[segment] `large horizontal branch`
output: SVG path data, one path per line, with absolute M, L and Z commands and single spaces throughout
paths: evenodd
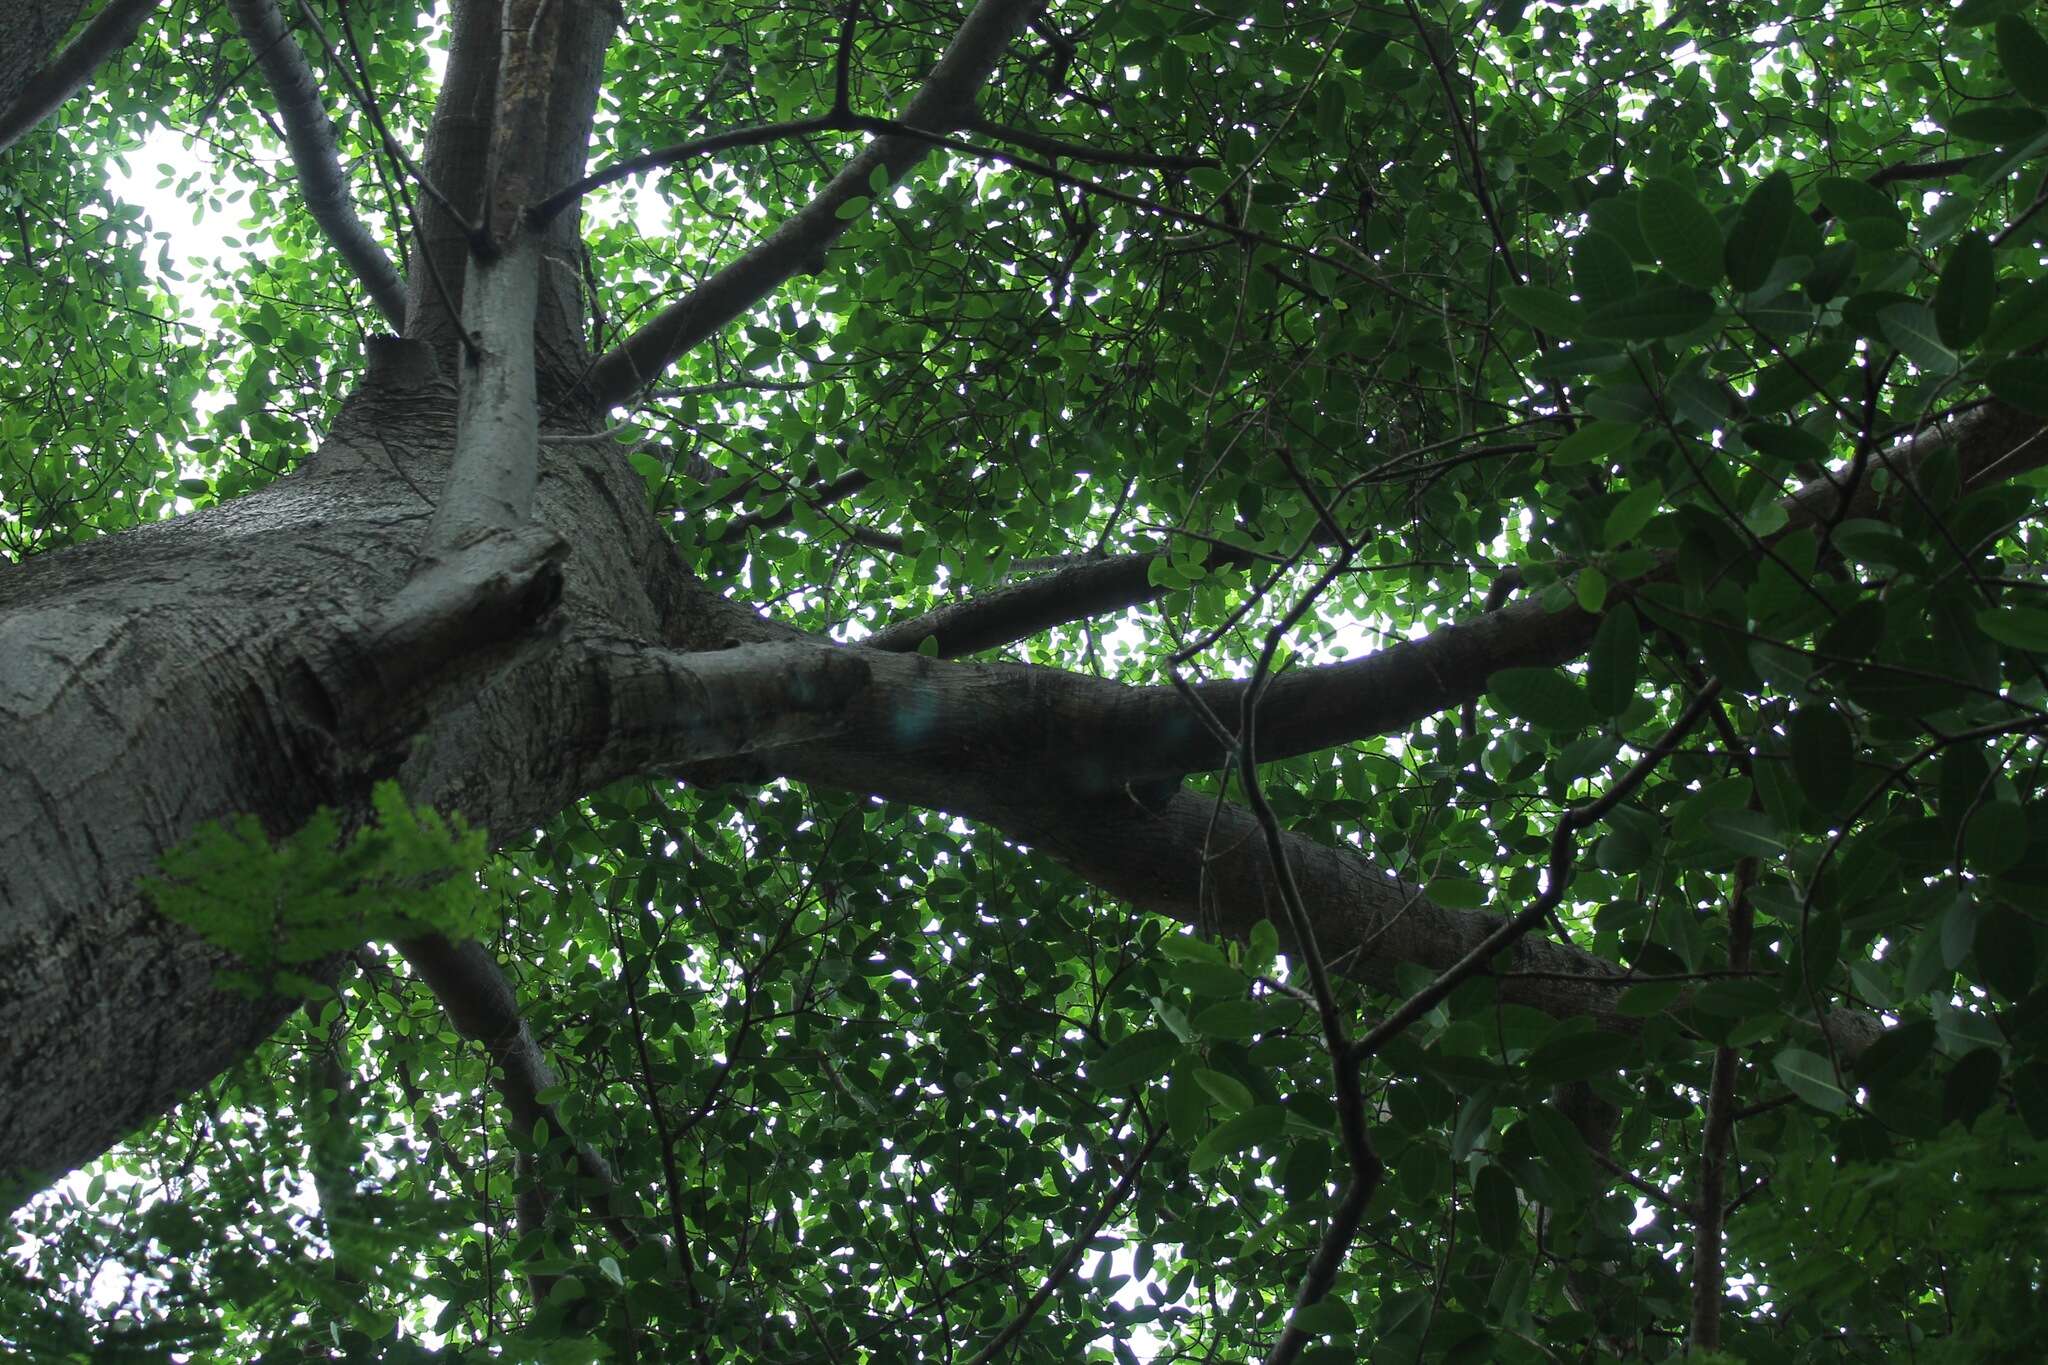
M 572 708 L 630 765 L 636 756 L 666 764 L 719 760 L 833 737 L 868 719 L 859 702 L 869 687 L 874 659 L 858 652 L 814 643 L 757 643 L 703 652 L 685 652 L 644 645 L 635 641 L 586 638 L 578 641 L 586 698 L 595 697 L 595 704 Z
M 1088 882 L 1137 906 L 1226 937 L 1244 938 L 1260 920 L 1271 919 L 1288 936 L 1273 863 L 1254 815 L 1238 805 L 1182 790 L 1157 803 L 1114 793 L 1089 796 L 1076 791 L 1056 800 L 985 754 L 960 754 L 957 761 L 879 755 L 862 727 L 850 726 L 832 739 L 772 754 L 776 772 L 797 780 L 892 799 L 973 819 L 1051 855 Z M 1418 884 L 1393 876 L 1356 850 L 1285 833 L 1284 848 L 1322 954 L 1335 971 L 1376 989 L 1395 991 L 1404 964 L 1445 971 L 1500 928 L 1505 919 L 1489 911 L 1448 909 L 1430 900 Z M 1629 1031 L 1642 1022 L 1617 1010 L 1618 997 L 1635 979 L 1606 959 L 1554 940 L 1528 936 L 1508 950 L 1497 981 L 1499 997 L 1561 1017 L 1587 1017 L 1603 1028 Z M 1823 1022 L 1838 1048 L 1852 1056 L 1880 1032 L 1876 1019 L 1840 1011 Z M 721 782 L 737 775 L 724 767 L 710 766 L 682 771 L 691 781 Z
M 902 706 L 925 718 L 915 740 L 936 745 L 986 743 L 976 735 L 1008 735 L 1015 772 L 1024 776 L 1052 771 L 1092 792 L 1219 768 L 1229 754 L 1195 719 L 1172 688 L 1131 688 L 1048 669 L 988 664 L 1005 678 L 1013 668 L 1029 678 L 987 690 L 934 666 L 903 682 Z M 1599 618 L 1573 605 L 1554 612 L 1529 598 L 1345 662 L 1295 669 L 1270 681 L 1261 707 L 1260 755 L 1279 759 L 1403 729 L 1428 716 L 1477 699 L 1492 674 L 1506 668 L 1558 666 L 1580 656 L 1592 640 Z M 887 628 L 863 643 L 881 651 L 912 651 L 927 636 L 937 637 L 941 656 L 970 652 L 1058 623 L 1145 600 L 1150 556 L 1136 555 L 1076 566 Z M 1995 404 L 1942 422 L 1872 459 L 1905 480 L 1936 450 L 1954 448 L 1964 487 L 1975 488 L 2048 463 L 2048 439 L 2037 420 Z M 1846 469 L 1805 485 L 1783 500 L 1790 527 L 1816 524 L 1839 514 L 1880 514 L 1879 489 L 1868 476 L 1849 484 Z M 1235 715 L 1246 683 L 1224 679 L 1200 685 L 1196 691 L 1216 714 Z M 867 730 L 884 735 L 908 735 L 884 704 Z M 878 687 L 893 685 L 895 671 L 877 670 Z
M 1262 918 L 1284 923 L 1272 861 L 1251 812 L 1194 793 L 1118 792 L 1113 767 L 1130 757 L 1129 740 L 1119 752 L 1113 717 L 1160 720 L 1149 692 L 1052 670 L 951 664 L 913 655 L 873 660 L 872 682 L 857 706 L 865 715 L 825 740 L 757 754 L 752 762 L 780 776 L 885 797 L 974 819 L 1053 855 L 1091 883 L 1141 906 L 1211 931 L 1243 935 Z M 1261 735 L 1305 744 L 1319 727 L 1358 727 L 1360 733 L 1456 705 L 1500 667 L 1584 648 L 1593 619 L 1575 609 L 1554 615 L 1527 601 L 1330 669 L 1306 669 L 1275 681 Z M 1358 852 L 1287 834 L 1286 853 L 1326 960 L 1356 980 L 1387 989 L 1404 963 L 1443 972 L 1501 927 L 1500 915 L 1441 907 Z M 1952 449 L 1965 487 L 1979 487 L 2048 462 L 2048 440 L 2039 423 L 1995 404 L 1943 422 L 1874 458 L 1904 480 L 1939 449 Z M 1501 998 L 1618 1029 L 1635 1026 L 1615 1005 L 1630 979 L 1616 965 L 1563 943 L 1526 938 L 1515 945 L 1498 983 Z M 1869 479 L 1844 489 L 1839 473 L 1788 498 L 1791 519 L 1807 525 L 1834 513 L 1847 491 L 1851 511 L 1881 510 Z M 1834 1012 L 1820 1022 L 1839 1054 L 1851 1056 L 1881 1031 L 1877 1020 L 1855 1012 Z M 742 638 L 790 638 L 783 630 L 730 604 L 722 625 Z M 1152 755 L 1198 746 L 1191 723 L 1185 733 L 1155 731 L 1138 745 Z M 1324 700 L 1345 708 L 1347 720 L 1289 719 Z M 684 772 L 699 782 L 761 775 L 713 765 Z M 1241 683 L 1210 684 L 1219 698 Z
M 26 80 L 12 102 L 0 111 L 0 153 L 5 151 L 54 112 L 88 82 L 94 70 L 132 42 L 144 22 L 159 6 L 162 0 L 112 0 L 69 44 Z
M 275 100 L 285 129 L 287 144 L 307 208 L 395 332 L 404 326 L 407 293 L 398 272 L 355 211 L 337 145 L 335 131 L 322 105 L 319 83 L 274 0 L 226 0 L 243 37 L 248 42 Z
M 880 137 L 852 159 L 802 210 L 596 361 L 586 381 L 587 392 L 601 407 L 622 403 L 657 378 L 667 367 L 796 273 L 821 269 L 825 251 L 853 221 L 839 215 L 843 205 L 872 196 L 877 171 L 885 184 L 894 185 L 931 152 L 929 138 L 897 135 Z M 1036 0 L 979 0 L 903 113 L 902 122 L 915 128 L 942 131 L 959 127 L 974 116 L 974 102 L 1012 40 L 1039 7 Z
M 815 641 L 783 648 L 865 662 L 864 685 L 836 716 L 833 744 L 843 784 L 858 786 L 864 774 L 977 767 L 997 770 L 1020 793 L 1102 795 L 1223 768 L 1233 755 L 1170 686 L 1136 687 L 1080 673 L 1017 663 L 959 663 L 919 655 L 844 648 Z M 1260 757 L 1280 759 L 1406 728 L 1415 721 L 1480 694 L 1490 673 L 1504 667 L 1555 665 L 1577 656 L 1589 641 L 1595 620 L 1578 610 L 1548 614 L 1534 602 L 1479 617 L 1353 660 L 1294 670 L 1268 683 L 1260 716 Z M 1214 712 L 1236 715 L 1246 682 L 1227 678 L 1198 685 L 1194 691 Z M 671 736 L 683 748 L 653 757 L 670 765 L 712 757 L 694 735 Z M 755 744 L 752 765 L 762 772 L 782 773 L 785 755 Z M 615 699 L 622 727 L 644 724 L 623 692 Z M 683 656 L 685 660 L 717 660 L 718 654 Z

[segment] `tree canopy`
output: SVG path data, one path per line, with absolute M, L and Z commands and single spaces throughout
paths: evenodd
M 15 1210 L 0 1265 L 0 1349 L 41 1361 L 1453 1361 L 2034 1359 L 2048 1240 L 2048 473 L 2048 17 L 2019 0 L 1583 0 L 772 0 L 608 6 L 600 0 L 0 0 L 0 927 L 0 1160 Z M 139 173 L 223 236 L 223 254 L 195 261 L 120 186 Z

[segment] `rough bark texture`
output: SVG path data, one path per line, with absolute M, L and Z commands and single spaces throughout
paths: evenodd
M 82 88 L 102 64 L 127 46 L 162 0 L 111 0 L 60 52 L 49 49 L 83 7 L 74 0 L 0 0 L 0 153 L 5 151 Z
M 600 447 L 551 446 L 536 508 L 541 524 L 573 534 L 557 637 L 504 670 L 501 685 L 473 690 L 450 674 L 431 731 L 412 753 L 345 748 L 329 726 L 365 679 L 349 639 L 401 585 L 431 511 L 414 487 L 434 488 L 452 438 L 447 394 L 370 389 L 358 395 L 317 460 L 271 489 L 206 512 L 14 567 L 0 578 L 0 943 L 0 1153 L 22 1172 L 54 1172 L 81 1161 L 218 1073 L 273 1029 L 289 1003 L 245 1000 L 213 988 L 222 957 L 148 911 L 136 884 L 202 823 L 249 811 L 283 835 L 324 805 L 355 812 L 377 778 L 404 775 L 415 794 L 469 812 L 478 823 L 516 838 L 581 791 L 622 774 L 604 728 L 609 710 L 570 633 L 658 638 L 664 609 L 643 583 L 645 565 L 669 560 L 635 477 Z M 504 734 L 530 732 L 508 753 Z
M 20 96 L 31 75 L 43 65 L 83 8 L 82 0 L 0 0 L 0 109 L 7 109 Z
M 663 771 L 707 782 L 785 776 L 950 811 L 1036 846 L 1111 893 L 1214 932 L 1237 934 L 1276 914 L 1272 866 L 1246 812 L 1177 790 L 1174 777 L 1217 762 L 1219 751 L 1159 695 L 1033 668 L 969 666 L 825 646 L 689 580 L 633 473 L 606 442 L 542 442 L 531 524 L 489 526 L 475 575 L 415 576 L 457 444 L 461 293 L 477 241 L 501 36 L 496 3 L 456 4 L 447 85 L 428 140 L 427 175 L 456 211 L 426 200 L 426 232 L 412 251 L 407 340 L 373 347 L 373 370 L 306 467 L 259 494 L 0 572 L 0 1164 L 31 1182 L 89 1158 L 250 1052 L 291 1005 L 219 991 L 220 954 L 152 913 L 138 883 L 204 823 L 251 811 L 282 836 L 324 805 L 355 817 L 380 779 L 514 841 L 586 793 L 627 775 Z M 1527 602 L 1357 662 L 1281 680 L 1264 753 L 1311 749 L 1397 728 L 1473 697 L 1499 667 L 1563 661 L 1585 647 L 1592 618 Z M 1286 846 L 1326 959 L 1359 980 L 1391 987 L 1400 965 L 1447 966 L 1500 924 L 1498 915 L 1437 907 L 1354 849 L 1289 836 Z M 898 176 L 926 147 L 882 142 L 857 159 L 814 203 L 603 365 L 591 393 L 623 397 L 656 365 L 817 257 L 843 224 L 833 211 L 879 165 Z M 545 138 L 526 183 L 571 184 L 580 170 L 610 16 L 590 0 L 554 0 L 561 9 Z M 573 270 L 574 214 L 546 227 L 534 327 L 537 401 L 573 394 L 587 366 Z M 1504 997 L 1619 1027 L 1615 968 L 1562 943 L 1530 938 L 1514 949 Z M 906 116 L 923 127 L 954 127 L 1033 4 L 982 0 Z M 1958 442 L 1966 482 L 2041 462 L 2038 428 L 1996 412 L 1930 438 Z M 791 700 L 773 716 L 732 706 L 730 733 L 707 725 L 716 692 L 759 663 L 773 678 L 726 691 Z M 789 647 L 711 666 L 689 656 L 778 642 Z M 1830 1017 L 1846 1048 L 1876 1031 L 1868 1018 Z M 420 620 L 457 620 L 460 630 L 420 632 Z M 587 430 L 588 412 L 557 417 Z

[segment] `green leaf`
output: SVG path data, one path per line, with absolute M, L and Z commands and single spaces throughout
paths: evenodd
M 1488 680 L 1488 691 L 1494 705 L 1504 712 L 1544 729 L 1563 731 L 1583 729 L 1595 720 L 1592 706 L 1580 686 L 1561 670 L 1537 668 L 1512 668 L 1493 673 Z
M 1482 882 L 1463 877 L 1435 877 L 1426 884 L 1425 893 L 1435 903 L 1450 909 L 1479 909 L 1488 901 L 1488 890 Z
M 1332 1296 L 1327 1296 L 1319 1300 L 1294 1311 L 1289 1319 L 1292 1326 L 1312 1336 L 1322 1336 L 1349 1333 L 1356 1330 L 1356 1318 L 1342 1300 Z
M 1603 609 L 1609 585 L 1606 575 L 1598 566 L 1588 565 L 1580 570 L 1574 581 L 1575 596 L 1581 608 L 1587 612 L 1597 614 Z
M 1683 993 L 1682 982 L 1648 982 L 1629 987 L 1616 1000 L 1616 1012 L 1626 1017 L 1647 1018 L 1663 1013 L 1672 1007 Z
M 1790 178 L 1783 172 L 1772 172 L 1751 191 L 1729 232 L 1724 251 L 1724 265 L 1729 279 L 1739 291 L 1748 292 L 1761 288 L 1783 253 L 1792 222 L 1797 210 L 1796 197 Z
M 1993 393 L 2008 403 L 2036 416 L 2048 417 L 2048 358 L 2036 356 L 2014 356 L 1998 362 L 1986 374 L 1987 383 Z
M 1761 811 L 1739 810 L 1714 811 L 1705 817 L 1705 827 L 1719 843 L 1741 855 L 1775 861 L 1784 857 L 1786 850 L 1784 838 L 1775 821 Z
M 1976 872 L 1994 877 L 2017 865 L 2026 851 L 2029 834 L 2026 814 L 2017 802 L 2001 798 L 1980 803 L 1970 814 L 1963 830 L 1963 857 Z
M 1799 706 L 1788 722 L 1792 766 L 1802 794 L 1819 812 L 1834 812 L 1847 796 L 1853 771 L 1854 738 L 1847 724 L 1832 707 L 1820 702 Z
M 1605 615 L 1596 633 L 1588 655 L 1587 698 L 1597 716 L 1606 717 L 1619 716 L 1634 699 L 1641 651 L 1641 632 L 1634 609 L 1624 603 Z
M 1634 265 L 1622 243 L 1609 233 L 1591 229 L 1574 240 L 1571 251 L 1573 285 L 1587 305 L 1595 307 L 1632 296 L 1637 288 Z
M 1551 448 L 1550 457 L 1553 465 L 1572 465 L 1603 458 L 1627 447 L 1641 430 L 1635 423 L 1596 421 L 1581 426 Z
M 1564 1189 L 1580 1198 L 1592 1193 L 1595 1183 L 1594 1168 L 1583 1139 L 1567 1118 L 1549 1103 L 1532 1106 L 1525 1121 L 1528 1132 L 1545 1167 Z
M 1168 1088 L 1167 1105 L 1168 1123 L 1176 1143 L 1186 1149 L 1192 1149 L 1207 1131 L 1207 1117 L 1210 1100 L 1209 1094 L 1196 1078 L 1194 1065 L 1184 1059 L 1172 1066 Z
M 1983 338 L 1981 349 L 1989 355 L 2026 350 L 2048 339 L 2048 276 L 2030 282 L 1997 307 Z
M 1974 27 L 1991 23 L 2000 17 L 2011 12 L 2026 0 L 1962 0 L 1948 15 L 1950 26 L 1960 28 Z
M 2002 1058 L 1998 1050 L 1988 1046 L 1974 1049 L 1958 1060 L 1944 1080 L 1942 1108 L 1943 1123 L 1955 1122 L 1968 1125 L 1991 1104 L 1997 1093 L 1997 1085 L 2002 1066 Z
M 2017 13 L 2000 16 L 1995 27 L 1996 48 L 2001 68 L 2014 87 L 2029 103 L 2037 106 L 2048 105 L 2048 43 L 2025 17 Z
M 1190 1023 L 1197 1033 L 1204 1038 L 1231 1041 L 1248 1041 L 1274 1022 L 1260 1002 L 1246 999 L 1220 1001 L 1203 1009 L 1194 1015 Z
M 1660 482 L 1651 481 L 1628 492 L 1609 513 L 1605 523 L 1602 544 L 1609 549 L 1617 548 L 1631 540 L 1661 509 L 1664 499 L 1664 490 Z
M 1489 1163 L 1479 1167 L 1473 1178 L 1473 1199 L 1480 1239 L 1496 1253 L 1505 1254 L 1514 1248 L 1520 1239 L 1521 1217 L 1519 1197 L 1513 1180 L 1500 1166 Z
M 1941 340 L 1933 311 L 1919 302 L 1902 302 L 1883 307 L 1878 314 L 1879 325 L 1886 339 L 1922 370 L 1938 375 L 1952 375 L 1959 369 L 1959 359 Z
M 1703 1015 L 1736 1020 L 1750 1019 L 1777 1012 L 1779 1003 L 1776 988 L 1764 982 L 1749 980 L 1719 980 L 1707 984 L 1696 991 L 1691 1002 L 1693 1009 Z
M 2000 643 L 2028 652 L 2048 653 L 2048 612 L 2037 608 L 2014 606 L 2004 606 L 1999 608 L 1979 610 L 1975 616 L 1976 624 L 1984 633 Z
M 1508 311 L 1540 332 L 1566 338 L 1574 338 L 1580 335 L 1585 321 L 1585 311 L 1581 306 L 1555 291 L 1536 286 L 1511 286 L 1501 290 L 1501 299 Z
M 1181 1043 L 1165 1029 L 1149 1029 L 1126 1037 L 1088 1064 L 1088 1074 L 1098 1088 L 1106 1091 L 1119 1092 L 1144 1084 L 1164 1074 L 1181 1050 Z
M 1713 215 L 1702 205 L 1690 187 L 1669 177 L 1651 177 L 1642 185 L 1638 205 L 1639 220 L 1644 239 L 1668 273 L 1681 282 L 1704 289 L 1716 285 L 1723 276 L 1723 240 Z
M 1870 185 L 1862 180 L 1845 177 L 1824 177 L 1816 183 L 1823 205 L 1837 218 L 1845 221 L 1861 219 L 1899 220 L 1901 216 L 1898 204 L 1891 194 Z
M 855 196 L 840 203 L 835 210 L 835 217 L 843 221 L 860 217 L 868 211 L 872 200 L 865 196 Z
M 1583 329 L 1586 336 L 1618 340 L 1651 340 L 1682 334 L 1711 322 L 1714 314 L 1714 298 L 1700 289 L 1678 285 L 1654 288 L 1595 310 L 1585 318 Z
M 1242 1082 L 1233 1077 L 1210 1068 L 1197 1068 L 1194 1073 L 1196 1082 L 1230 1113 L 1241 1114 L 1249 1111 L 1253 1106 L 1251 1092 Z
M 1774 1068 L 1782 1082 L 1801 1100 L 1826 1113 L 1842 1113 L 1848 1106 L 1849 1097 L 1836 1082 L 1833 1070 L 1827 1059 L 1807 1050 L 1796 1047 L 1787 1047 L 1778 1052 L 1774 1059 Z
M 1993 252 L 1988 240 L 1980 231 L 1967 232 L 1953 247 L 1939 279 L 1933 308 L 1940 342 L 1954 349 L 1966 346 L 1982 334 L 1989 322 L 1994 284 Z
M 2024 143 L 2048 128 L 2048 117 L 2033 109 L 2018 105 L 1972 105 L 1950 116 L 1944 123 L 1945 130 L 1959 138 L 2001 146 L 2014 146 Z
M 1750 423 L 1741 428 L 1741 437 L 1755 451 L 1775 458 L 1797 463 L 1819 465 L 1826 463 L 1829 452 L 1826 442 L 1801 427 L 1769 423 Z
M 1524 1069 L 1531 1078 L 1547 1084 L 1560 1084 L 1613 1074 L 1639 1059 L 1641 1054 L 1640 1040 L 1630 1035 L 1590 1029 L 1584 1029 L 1546 1040 L 1525 1059 Z
M 1215 1129 L 1199 1143 L 1189 1158 L 1189 1170 L 1195 1174 L 1204 1173 L 1224 1160 L 1255 1146 L 1271 1146 L 1285 1132 L 1286 1112 L 1280 1106 L 1262 1106 L 1229 1120 Z

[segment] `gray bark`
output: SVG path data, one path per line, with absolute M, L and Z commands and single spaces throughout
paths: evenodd
M 416 789 L 501 832 L 532 828 L 578 792 L 631 768 L 604 730 L 603 678 L 558 636 L 534 657 L 518 658 L 515 637 L 412 685 L 409 708 L 442 716 L 423 755 L 338 726 L 376 677 L 356 646 L 400 588 L 431 511 L 413 487 L 434 488 L 450 447 L 449 395 L 369 389 L 358 395 L 332 439 L 304 472 L 220 508 L 16 566 L 0 575 L 0 1051 L 0 1160 L 31 1178 L 71 1167 L 196 1088 L 263 1038 L 282 1017 L 285 1001 L 245 1001 L 212 985 L 222 957 L 149 911 L 136 884 L 202 823 L 249 811 L 282 836 L 323 805 L 358 814 L 375 779 L 425 769 Z M 562 568 L 562 621 L 608 639 L 659 637 L 663 610 L 641 579 L 640 565 L 667 559 L 635 476 L 598 448 L 554 448 L 536 503 L 541 524 L 574 535 L 578 547 Z M 554 732 L 541 773 L 500 764 L 478 729 L 534 725 Z M 495 667 L 509 683 L 457 706 L 450 700 Z
M 14 105 L 32 75 L 41 67 L 82 10 L 82 0 L 0 0 L 0 110 Z
M 162 0 L 110 0 L 78 36 L 52 57 L 51 48 L 83 7 L 78 0 L 0 0 L 0 153 L 6 150 L 51 114 L 89 81 L 96 69 L 130 42 Z
M 281 1019 L 289 1001 L 241 999 L 215 988 L 221 955 L 151 913 L 136 885 L 204 822 L 252 811 L 282 836 L 323 805 L 360 815 L 372 782 L 395 776 L 411 795 L 515 838 L 593 789 L 634 773 L 685 771 L 703 781 L 776 774 L 887 796 L 973 818 L 1042 849 L 1112 893 L 1215 933 L 1240 934 L 1273 912 L 1272 872 L 1243 812 L 1183 793 L 1162 802 L 1076 788 L 1069 736 L 1056 727 L 1018 736 L 961 721 L 911 743 L 888 716 L 972 714 L 976 704 L 1043 691 L 1059 678 L 824 647 L 694 584 L 680 568 L 635 476 L 600 443 L 548 442 L 535 507 L 537 523 L 572 549 L 559 565 L 559 601 L 477 617 L 449 652 L 365 645 L 404 637 L 390 623 L 433 510 L 417 490 L 440 488 L 453 444 L 454 394 L 417 364 L 390 363 L 350 401 L 330 439 L 305 469 L 264 491 L 203 513 L 26 562 L 0 575 L 0 1142 L 14 1171 L 33 1183 L 91 1157 L 243 1056 Z M 1499 923 L 1497 915 L 1438 907 L 1355 851 L 1291 837 L 1288 848 L 1326 956 L 1355 978 L 1386 987 L 1401 964 L 1446 965 Z M 715 744 L 703 737 L 717 687 L 690 682 L 689 654 L 777 641 L 799 647 L 727 696 L 777 685 L 787 700 L 832 695 L 815 725 L 737 706 Z M 1517 969 L 1564 975 L 1503 982 L 1504 997 L 1613 1025 L 1614 967 L 1559 943 L 1530 938 L 1515 951 Z M 1448 707 L 1472 685 L 1419 666 L 1380 678 L 1416 708 Z M 1995 439 L 1964 462 L 1987 464 L 2014 447 L 2014 429 L 1985 424 Z M 826 656 L 865 660 L 856 673 L 800 671 Z M 703 758 L 753 748 L 739 764 Z
M 277 104 L 302 195 L 308 209 L 392 328 L 403 324 L 407 291 L 390 261 L 355 211 L 332 125 L 322 103 L 319 82 L 275 0 L 228 0 L 228 6 Z
M 429 172 L 460 212 L 432 209 L 411 276 L 410 341 L 376 347 L 374 370 L 307 467 L 261 492 L 209 511 L 31 561 L 0 573 L 0 1161 L 28 1187 L 94 1155 L 249 1053 L 292 1005 L 220 991 L 221 954 L 152 913 L 138 884 L 204 823 L 251 811 L 277 836 L 296 830 L 321 805 L 356 819 L 379 780 L 514 840 L 596 788 L 633 774 L 681 771 L 702 782 L 782 776 L 890 797 L 972 818 L 1041 849 L 1112 893 L 1212 932 L 1242 933 L 1274 912 L 1273 872 L 1244 812 L 1181 793 L 1135 795 L 1124 784 L 1213 762 L 1213 745 L 1139 757 L 1101 746 L 1120 725 L 1166 726 L 1160 697 L 1046 670 L 977 667 L 832 647 L 768 622 L 687 577 L 632 472 L 601 442 L 541 441 L 531 506 L 482 528 L 449 573 L 413 576 L 457 448 L 455 366 L 458 310 L 482 180 L 497 49 L 496 4 L 458 3 L 448 87 L 430 136 Z M 1358 664 L 1303 675 L 1301 701 L 1317 710 L 1291 742 L 1311 748 L 1401 725 L 1474 696 L 1497 667 L 1569 657 L 1584 645 L 1590 621 L 1524 604 Z M 1440 908 L 1355 851 L 1291 837 L 1287 847 L 1326 957 L 1359 980 L 1386 987 L 1400 965 L 1447 966 L 1501 923 L 1497 915 Z M 590 4 L 571 4 L 556 59 L 559 88 L 588 96 L 551 103 L 544 184 L 576 178 L 608 22 Z M 1513 960 L 1534 976 L 1503 983 L 1505 997 L 1616 1026 L 1614 967 L 1560 943 L 1526 939 Z M 569 392 L 584 360 L 573 276 L 543 267 L 535 328 L 539 390 Z M 2038 463 L 2039 430 L 1987 422 L 1959 429 L 1965 475 Z M 729 308 L 742 281 L 758 296 L 831 238 L 834 187 L 821 196 L 829 222 L 805 224 L 703 307 Z M 645 378 L 641 361 L 617 357 L 599 391 L 624 393 Z M 650 332 L 648 363 L 663 362 L 690 327 Z M 549 224 L 542 252 L 574 249 L 573 214 Z M 987 0 L 975 13 L 1015 19 L 1031 6 Z M 927 111 L 933 127 L 964 116 L 956 97 Z

